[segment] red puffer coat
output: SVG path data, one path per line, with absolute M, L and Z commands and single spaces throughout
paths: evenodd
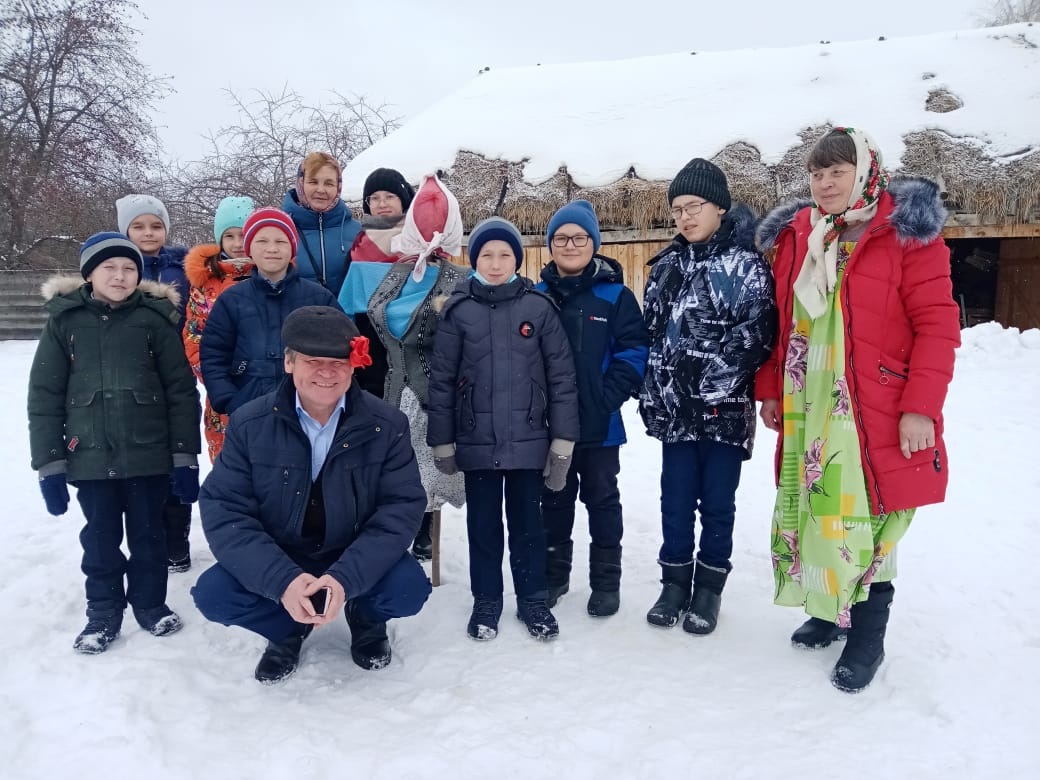
M 875 217 L 860 238 L 847 264 L 840 290 L 844 320 L 846 372 L 872 511 L 879 514 L 943 501 L 948 480 L 948 461 L 944 442 L 942 409 L 953 372 L 955 349 L 960 344 L 959 311 L 953 299 L 948 249 L 940 236 L 945 217 L 937 185 L 925 179 L 895 180 L 881 197 Z M 780 320 L 778 345 L 756 376 L 756 400 L 783 398 L 783 369 L 792 325 L 793 285 L 806 256 L 811 210 L 803 203 L 778 208 L 758 226 L 759 249 L 772 258 Z M 902 413 L 923 414 L 935 421 L 936 446 L 905 458 L 899 448 L 898 422 Z M 780 435 L 777 446 L 777 478 L 783 440 Z

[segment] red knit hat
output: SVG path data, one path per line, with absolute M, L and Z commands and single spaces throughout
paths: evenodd
M 293 258 L 296 257 L 298 246 L 298 235 L 291 217 L 285 211 L 272 207 L 264 207 L 256 210 L 247 218 L 243 227 L 243 235 L 244 251 L 247 256 L 251 256 L 251 243 L 258 230 L 265 227 L 275 227 L 281 230 L 288 237 L 291 247 Z

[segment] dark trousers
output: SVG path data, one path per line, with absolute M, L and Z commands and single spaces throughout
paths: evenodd
M 165 527 L 168 561 L 180 561 L 189 557 L 190 552 L 189 543 L 189 538 L 192 508 L 191 504 L 181 504 L 180 499 L 170 492 L 162 508 L 163 519 Z
M 661 480 L 661 504 L 663 543 L 660 552 L 660 562 L 670 564 L 683 564 L 692 562 L 695 548 L 695 518 L 699 513 L 701 524 L 701 536 L 697 559 L 709 566 L 731 570 L 735 500 L 743 459 L 743 449 L 734 445 L 711 441 L 692 441 L 663 445 L 663 464 Z
M 542 514 L 548 546 L 553 547 L 571 541 L 575 515 L 575 502 L 578 497 L 587 509 L 591 541 L 593 546 L 612 549 L 620 546 L 623 533 L 622 510 L 617 480 L 620 469 L 619 446 L 576 448 L 564 489 L 556 493 L 543 487 L 541 499 Z
M 502 518 L 503 492 L 505 499 L 505 509 L 512 576 L 517 598 L 544 598 L 546 594 L 545 565 L 545 534 L 540 511 L 540 502 L 543 479 L 541 470 L 478 470 L 465 472 L 465 480 L 471 587 L 472 594 L 478 598 L 499 598 L 503 595 L 502 560 L 505 544 Z
M 82 570 L 86 578 L 87 615 L 92 616 L 125 609 L 127 603 L 140 610 L 162 606 L 166 599 L 168 577 L 165 532 L 161 511 L 169 489 L 169 475 L 164 475 L 105 480 L 81 480 L 76 483 L 78 502 L 87 521 L 79 537 L 83 549 Z M 121 550 L 125 523 L 129 560 Z
M 209 620 L 229 626 L 238 626 L 259 634 L 272 642 L 280 643 L 301 633 L 302 625 L 295 622 L 279 601 L 274 601 L 248 590 L 226 569 L 218 563 L 202 573 L 191 592 L 198 610 Z M 353 599 L 357 604 L 362 616 L 371 622 L 382 622 L 394 618 L 418 614 L 433 589 L 421 565 L 407 552 L 370 591 Z M 324 563 L 308 573 L 320 577 L 327 567 Z

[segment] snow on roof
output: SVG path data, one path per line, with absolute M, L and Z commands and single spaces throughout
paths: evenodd
M 524 180 L 541 184 L 563 167 L 580 187 L 604 186 L 634 170 L 644 180 L 667 180 L 693 156 L 710 158 L 729 145 L 743 141 L 757 148 L 765 164 L 774 164 L 801 141 L 798 131 L 829 124 L 863 127 L 878 140 L 890 169 L 898 168 L 906 132 L 938 130 L 978 146 L 980 152 L 994 161 L 1009 161 L 1040 149 L 1040 26 L 1023 24 L 905 38 L 716 52 L 689 52 L 614 61 L 489 70 L 410 120 L 404 126 L 355 158 L 344 171 L 344 197 L 360 199 L 365 178 L 375 167 L 394 167 L 415 183 L 425 173 L 450 167 L 461 149 L 494 160 L 525 161 Z M 946 113 L 925 110 L 930 96 Z

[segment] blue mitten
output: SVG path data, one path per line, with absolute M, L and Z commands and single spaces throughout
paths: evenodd
M 193 465 L 176 466 L 173 471 L 171 482 L 171 493 L 178 498 L 182 504 L 192 504 L 198 500 L 200 487 L 199 474 L 199 468 L 197 464 Z
M 43 477 L 39 481 L 42 494 L 49 514 L 59 516 L 66 513 L 70 500 L 65 473 L 61 472 Z

